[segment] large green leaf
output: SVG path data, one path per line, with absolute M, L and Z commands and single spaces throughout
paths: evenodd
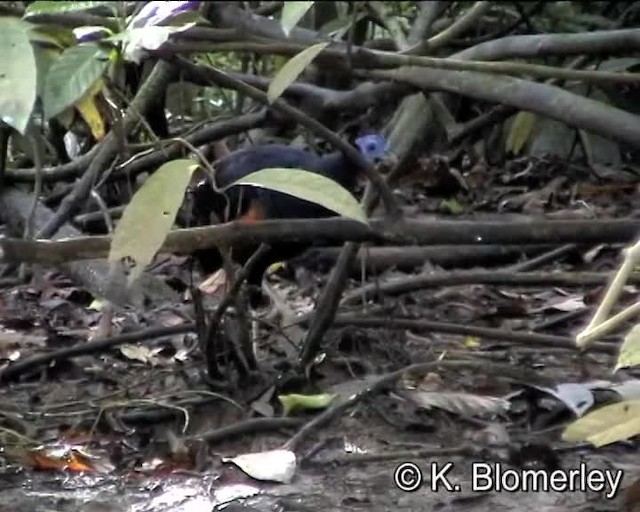
M 319 43 L 308 48 L 299 53 L 289 60 L 280 70 L 273 79 L 268 89 L 267 93 L 269 102 L 275 101 L 298 77 L 304 70 L 315 58 L 319 54 L 327 47 L 329 43 Z
M 281 192 L 308 201 L 318 204 L 345 217 L 367 224 L 366 215 L 361 205 L 349 191 L 333 180 L 319 174 L 298 169 L 280 168 L 267 168 L 250 174 L 229 185 L 251 185 Z
M 293 29 L 306 13 L 313 5 L 315 1 L 288 1 L 284 3 L 281 16 L 281 26 L 286 36 L 288 36 L 291 30 Z
M 37 94 L 42 97 L 45 82 L 48 71 L 52 65 L 56 60 L 60 56 L 61 52 L 55 48 L 49 48 L 35 44 L 34 49 L 33 47 L 36 62 L 37 74 Z
M 142 273 L 145 267 L 149 264 L 164 241 L 174 222 L 178 211 L 183 200 L 185 191 L 193 172 L 198 166 L 193 160 L 181 159 L 166 163 L 150 176 L 128 204 L 115 230 L 110 249 L 109 261 L 117 262 L 124 258 L 130 258 L 135 262 L 135 266 L 129 276 L 129 283 L 135 281 Z
M 36 63 L 32 47 L 29 38 L 28 26 L 21 20 L 9 17 L 0 17 L 0 48 L 2 52 L 0 59 L 0 119 L 22 133 L 26 130 L 36 98 L 37 78 Z
M 598 448 L 612 443 L 629 439 L 640 434 L 640 400 L 627 400 L 602 407 L 577 420 L 569 425 L 562 434 L 562 440 L 569 442 L 581 442 L 586 441 Z
M 52 64 L 46 78 L 43 93 L 43 100 L 45 117 L 49 119 L 71 106 L 83 96 L 95 83 L 102 75 L 108 65 L 108 61 L 106 51 L 95 43 L 88 43 L 69 48 Z
M 622 368 L 631 367 L 640 365 L 640 323 L 634 326 L 625 337 L 623 343 L 620 348 L 618 359 L 614 371 L 616 371 Z
M 45 14 L 72 12 L 84 11 L 102 6 L 114 6 L 115 2 L 101 1 L 55 1 L 36 1 L 29 5 L 26 11 L 26 15 Z

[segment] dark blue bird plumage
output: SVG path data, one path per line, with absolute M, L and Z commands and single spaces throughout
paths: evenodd
M 323 218 L 337 215 L 321 206 L 284 193 L 248 185 L 226 187 L 237 180 L 262 169 L 271 168 L 285 168 L 300 169 L 320 174 L 337 182 L 349 191 L 354 192 L 358 181 L 359 171 L 340 151 L 321 156 L 305 150 L 277 144 L 256 146 L 234 152 L 214 163 L 216 185 L 219 190 L 226 189 L 223 194 L 215 191 L 207 178 L 198 183 L 193 193 L 193 217 L 197 225 L 209 224 L 214 216 L 220 222 L 235 220 L 251 221 L 269 219 Z M 309 245 L 291 242 L 272 245 L 271 251 L 255 266 L 248 279 L 249 284 L 259 285 L 265 270 L 274 262 L 287 260 L 302 253 Z M 376 133 L 356 139 L 355 144 L 365 158 L 372 162 L 383 158 L 389 153 L 384 138 Z M 194 255 L 205 272 L 211 273 L 221 268 L 222 259 L 216 248 L 198 252 Z M 232 258 L 243 265 L 257 248 L 253 243 L 232 248 Z

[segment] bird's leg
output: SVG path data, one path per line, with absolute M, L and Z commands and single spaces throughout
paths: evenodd
M 284 298 L 268 283 L 266 279 L 263 279 L 262 286 L 262 290 L 265 295 L 269 297 L 272 307 L 265 317 L 265 320 L 283 325 L 289 325 L 296 317 L 295 311 L 288 306 Z
M 229 350 L 222 351 L 230 354 L 236 363 L 237 369 L 241 376 L 247 377 L 257 366 L 252 346 L 247 323 L 244 295 L 240 293 L 242 284 L 246 278 L 246 268 L 239 272 L 236 278 L 229 250 L 220 250 L 226 274 L 233 283 L 232 287 L 218 306 L 210 316 L 204 339 L 205 347 L 205 354 L 208 360 L 218 357 L 222 354 L 210 352 L 220 352 L 220 347 L 215 347 L 216 334 L 219 328 L 220 323 L 226 311 L 231 304 L 236 304 L 236 317 L 226 319 L 234 325 L 225 323 L 225 330 L 231 339 L 226 340 L 229 345 Z

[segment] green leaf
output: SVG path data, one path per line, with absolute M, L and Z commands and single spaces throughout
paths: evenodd
M 288 1 L 284 3 L 281 16 L 281 26 L 286 36 L 288 37 L 290 32 L 298 23 L 306 13 L 313 5 L 315 1 Z
M 49 69 L 56 60 L 60 56 L 61 52 L 55 48 L 49 48 L 37 45 L 33 47 L 36 62 L 37 76 L 37 95 L 42 96 L 45 80 Z
M 304 70 L 315 58 L 319 54 L 327 47 L 329 43 L 319 43 L 308 48 L 299 53 L 289 60 L 280 70 L 273 79 L 268 89 L 267 94 L 269 102 L 272 103 L 293 83 Z
M 530 112 L 521 111 L 515 117 L 510 128 L 506 143 L 506 150 L 514 155 L 518 156 L 529 139 L 533 131 L 537 119 L 536 115 Z
M 622 368 L 637 366 L 640 364 L 640 324 L 636 324 L 625 337 L 623 343 L 620 348 L 620 351 L 614 372 Z
M 46 119 L 53 117 L 72 105 L 82 97 L 95 83 L 101 77 L 108 65 L 106 50 L 94 43 L 88 43 L 69 48 L 52 64 L 46 78 L 43 93 L 44 112 Z
M 26 11 L 26 16 L 38 14 L 48 14 L 85 11 L 88 10 L 105 5 L 109 6 L 113 6 L 114 2 L 102 1 L 55 1 L 36 1 L 29 5 Z
M 457 200 L 452 198 L 452 199 L 443 200 L 440 205 L 440 209 L 444 211 L 453 215 L 459 215 L 465 212 L 465 207 Z
M 308 201 L 318 204 L 345 217 L 367 224 L 366 215 L 361 205 L 349 191 L 333 180 L 319 174 L 299 169 L 279 168 L 267 168 L 250 174 L 229 185 L 226 189 L 234 185 L 251 185 L 281 192 Z
M 72 30 L 55 25 L 35 25 L 29 24 L 30 29 L 29 30 L 30 39 L 32 43 L 41 43 L 45 45 L 51 45 L 61 49 L 64 49 L 75 44 L 75 37 Z
M 36 97 L 37 83 L 37 74 L 35 57 L 29 38 L 28 26 L 21 20 L 9 17 L 0 17 L 0 46 L 2 53 L 0 60 L 0 119 L 23 134 L 27 128 Z
M 146 180 L 127 206 L 115 230 L 110 249 L 109 262 L 117 262 L 124 258 L 131 258 L 136 264 L 128 278 L 130 284 L 136 280 L 151 261 L 164 241 L 174 222 L 178 211 L 183 201 L 185 191 L 193 172 L 199 166 L 192 160 L 180 159 L 165 163 Z
M 337 395 L 324 393 L 326 394 L 311 395 L 293 394 L 277 396 L 283 407 L 283 415 L 287 416 L 292 412 L 299 410 L 305 410 L 324 409 L 335 399 Z
M 625 440 L 640 434 L 640 400 L 630 400 L 602 407 L 578 419 L 566 428 L 562 436 L 563 440 L 570 442 L 579 442 L 586 441 L 598 448 L 618 441 Z

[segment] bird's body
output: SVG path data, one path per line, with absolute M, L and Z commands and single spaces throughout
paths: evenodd
M 296 218 L 311 218 L 337 215 L 317 204 L 302 200 L 290 195 L 264 188 L 247 185 L 230 187 L 224 194 L 215 192 L 209 183 L 201 182 L 196 189 L 194 200 L 198 220 L 207 222 L 212 212 L 222 221 L 246 218 L 246 220 Z M 216 184 L 219 190 L 252 173 L 267 168 L 282 168 L 301 169 L 320 174 L 337 182 L 345 188 L 353 192 L 357 181 L 357 174 L 340 153 L 333 153 L 322 157 L 301 149 L 276 144 L 254 147 L 234 152 L 214 163 Z
M 278 191 L 249 185 L 231 186 L 223 194 L 215 191 L 210 182 L 203 180 L 195 187 L 193 199 L 193 218 L 199 225 L 211 223 L 213 215 L 220 222 L 235 220 L 252 221 L 271 219 L 320 218 L 332 217 L 338 214 L 321 206 Z M 311 152 L 283 145 L 275 144 L 256 146 L 234 152 L 214 162 L 216 187 L 220 190 L 254 172 L 268 168 L 284 168 L 299 169 L 320 174 L 335 181 L 353 193 L 358 180 L 358 172 L 354 165 L 340 152 L 320 156 Z M 272 245 L 271 249 L 254 267 L 247 281 L 252 285 L 259 285 L 265 270 L 273 263 L 290 259 L 300 254 L 308 248 L 307 244 L 289 242 Z M 357 140 L 359 147 L 366 158 L 381 158 L 386 149 L 383 139 L 375 134 Z M 212 273 L 221 267 L 222 261 L 219 251 L 215 248 L 198 252 L 194 255 L 205 272 Z M 257 248 L 255 244 L 233 246 L 231 258 L 243 265 Z

